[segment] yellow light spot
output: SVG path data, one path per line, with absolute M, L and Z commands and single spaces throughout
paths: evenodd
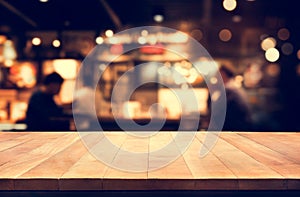
M 146 30 L 142 30 L 141 35 L 145 37 L 148 36 L 148 31 Z
M 106 29 L 105 34 L 107 37 L 111 37 L 115 34 L 114 33 L 113 31 L 109 29 L 110 30 L 107 30 Z
M 53 40 L 52 45 L 55 47 L 59 47 L 61 45 L 60 41 L 56 39 L 57 40 Z
M 213 84 L 217 84 L 218 80 L 216 77 L 211 77 L 210 79 L 210 83 Z
M 261 43 L 261 48 L 266 51 L 271 48 L 274 48 L 276 45 L 277 44 L 275 39 L 271 37 L 267 37 L 269 38 L 265 38 Z
M 55 59 L 54 61 L 53 59 L 53 63 L 54 71 L 55 71 L 61 75 L 64 79 L 74 79 L 76 77 L 78 64 L 79 64 L 77 60 L 71 59 Z
M 211 96 L 212 101 L 216 101 L 220 98 L 221 94 L 221 92 L 219 91 L 214 91 Z
M 237 7 L 237 3 L 236 0 L 223 0 L 223 5 L 224 9 L 228 11 L 232 11 Z
M 265 56 L 268 61 L 273 62 L 277 61 L 279 59 L 280 55 L 279 51 L 275 48 L 271 48 L 269 49 L 265 52 Z
M 13 60 L 9 59 L 4 61 L 4 65 L 7 67 L 9 67 L 13 66 L 13 62 L 14 64 Z
M 158 15 L 154 15 L 153 19 L 155 19 L 153 20 L 159 23 L 163 21 L 164 19 L 163 15 L 157 14 Z
M 138 43 L 142 45 L 146 43 L 146 38 L 144 37 L 139 37 L 138 39 Z
M 40 45 L 41 43 L 41 39 L 37 37 L 34 37 L 32 40 L 32 44 L 36 46 Z
M 97 41 L 95 42 L 99 45 L 103 43 L 104 41 L 104 39 L 100 36 L 98 36 L 95 41 Z

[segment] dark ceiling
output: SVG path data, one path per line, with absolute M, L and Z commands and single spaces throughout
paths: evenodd
M 176 28 L 176 24 L 182 21 L 188 21 L 199 27 L 204 24 L 204 19 L 208 17 L 210 25 L 217 25 L 227 23 L 231 23 L 232 15 L 238 15 L 242 16 L 241 25 L 265 27 L 268 17 L 278 17 L 285 23 L 289 22 L 290 25 L 299 27 L 298 22 L 300 15 L 298 11 L 297 1 L 293 0 L 238 0 L 238 6 L 236 10 L 232 12 L 225 11 L 222 6 L 222 0 L 125 0 L 50 0 L 46 3 L 43 3 L 38 0 L 0 0 L 0 32 L 9 29 L 16 31 L 39 30 L 54 30 L 56 31 L 68 29 L 77 30 L 102 30 L 107 28 L 120 29 L 132 26 L 149 25 L 157 24 L 153 20 L 153 13 L 160 12 L 164 14 L 166 20 L 161 24 Z M 111 9 L 115 13 L 115 17 L 119 18 L 121 25 L 116 24 L 102 2 L 106 2 Z
M 280 28 L 285 27 L 290 30 L 291 36 L 289 41 L 293 44 L 295 48 L 300 48 L 300 13 L 298 10 L 298 1 L 294 0 L 237 0 L 237 8 L 231 12 L 226 11 L 222 5 L 222 0 L 49 0 L 45 4 L 39 0 L 0 0 L 0 34 L 4 34 L 12 38 L 18 38 L 17 45 L 21 52 L 26 45 L 27 40 L 37 35 L 41 36 L 45 45 L 52 46 L 45 41 L 47 37 L 50 44 L 55 37 L 57 37 L 67 31 L 82 30 L 92 32 L 91 38 L 96 35 L 102 35 L 106 29 L 111 29 L 117 32 L 132 27 L 150 25 L 159 25 L 173 28 L 188 33 L 192 35 L 193 30 L 200 29 L 204 35 L 200 42 L 214 55 L 235 57 L 243 55 L 251 56 L 261 52 L 260 47 L 260 36 L 265 34 L 275 36 Z M 230 42 L 225 43 L 218 40 L 218 33 L 222 28 L 227 28 L 231 30 L 234 35 Z M 162 13 L 165 19 L 162 23 L 158 23 L 153 20 L 154 13 Z M 239 16 L 242 21 L 236 22 L 232 21 L 234 16 Z M 43 36 L 38 33 L 48 33 Z M 242 49 L 246 47 L 247 51 Z M 52 32 L 51 36 L 48 32 Z

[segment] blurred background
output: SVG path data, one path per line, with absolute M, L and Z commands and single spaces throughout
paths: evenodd
M 147 63 L 143 68 L 134 70 L 133 79 L 141 81 L 151 78 L 176 86 L 181 87 L 175 76 L 169 73 L 174 69 L 183 74 L 189 71 L 190 83 L 195 89 L 199 103 L 197 109 L 188 105 L 187 110 L 200 112 L 202 117 L 200 121 L 205 119 L 208 109 L 207 103 L 208 93 L 203 77 L 191 68 L 206 63 L 200 59 L 195 66 L 180 56 L 155 47 L 169 47 L 184 54 L 188 54 L 185 37 L 176 34 L 154 33 L 143 30 L 136 35 L 113 36 L 119 32 L 133 27 L 151 25 L 169 27 L 183 32 L 192 37 L 204 46 L 218 65 L 225 64 L 232 68 L 236 74 L 235 81 L 240 87 L 245 89 L 250 106 L 254 123 L 254 131 L 299 131 L 300 91 L 300 13 L 296 0 L 146 0 L 75 0 L 0 0 L 0 130 L 16 129 L 21 130 L 27 127 L 23 124 L 30 95 L 41 82 L 44 76 L 54 71 L 58 72 L 65 80 L 57 99 L 58 104 L 72 103 L 76 76 L 83 60 L 96 45 L 104 45 L 108 47 L 107 54 L 92 62 L 90 75 L 96 78 L 99 70 L 104 69 L 110 55 L 122 54 L 124 45 L 135 42 L 146 46 L 127 54 L 123 54 L 106 68 L 97 88 L 99 96 L 96 100 L 97 115 L 111 125 L 112 110 L 109 105 L 112 88 L 121 74 L 141 63 Z M 161 103 L 167 112 L 167 119 L 175 125 L 181 113 L 176 104 L 176 99 L 169 89 L 153 84 L 148 84 L 135 91 L 130 102 L 124 103 L 122 107 L 127 110 L 123 117 L 144 120 L 150 117 L 146 112 L 152 103 Z M 200 123 L 200 129 L 205 129 L 205 124 Z

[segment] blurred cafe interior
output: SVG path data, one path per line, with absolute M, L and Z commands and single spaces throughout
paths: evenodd
M 53 72 L 59 73 L 64 79 L 60 92 L 55 98 L 57 104 L 65 106 L 66 119 L 72 119 L 71 109 L 69 104 L 73 102 L 74 90 L 78 74 L 85 57 L 97 46 L 104 46 L 108 49 L 90 65 L 89 77 L 97 82 L 95 105 L 100 124 L 108 130 L 117 130 L 113 122 L 111 102 L 112 89 L 122 74 L 133 68 L 131 79 L 140 82 L 153 80 L 169 85 L 183 92 L 188 87 L 181 83 L 178 73 L 186 77 L 196 94 L 198 106 L 194 106 L 187 99 L 184 109 L 191 113 L 196 112 L 200 114 L 199 130 L 205 130 L 209 119 L 209 93 L 202 73 L 198 73 L 194 68 L 206 63 L 206 60 L 200 59 L 192 64 L 184 56 L 189 54 L 186 37 L 176 33 L 153 32 L 143 29 L 135 35 L 125 34 L 119 37 L 117 33 L 131 28 L 145 26 L 168 27 L 179 31 L 199 42 L 208 52 L 218 66 L 226 65 L 235 73 L 234 81 L 238 87 L 245 90 L 250 108 L 254 131 L 296 131 L 300 129 L 298 110 L 300 113 L 300 37 L 299 8 L 296 0 L 126 0 L 91 0 L 87 1 L 55 0 L 0 0 L 0 130 L 26 130 L 26 112 L 30 97 L 37 87 L 40 86 L 45 76 Z M 150 117 L 148 112 L 151 105 L 158 102 L 165 109 L 167 122 L 164 130 L 175 130 L 182 112 L 172 91 L 155 83 L 147 83 L 136 89 L 127 102 L 123 102 L 121 108 L 127 112 L 120 115 L 123 119 L 133 118 L 144 125 Z M 142 47 L 124 54 L 124 46 L 132 43 L 139 43 Z M 106 67 L 111 55 L 119 56 Z M 69 130 L 76 130 L 74 124 L 70 123 Z M 177 54 L 163 48 L 175 49 Z M 97 78 L 100 71 L 104 72 L 99 80 Z M 119 91 L 126 91 L 126 84 Z M 156 118 L 161 114 L 157 108 Z

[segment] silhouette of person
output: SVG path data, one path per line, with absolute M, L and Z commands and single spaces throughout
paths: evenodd
M 225 121 L 224 123 L 223 130 L 230 131 L 234 131 L 251 130 L 252 126 L 251 116 L 249 104 L 248 105 L 246 93 L 244 92 L 242 88 L 236 86 L 233 79 L 234 75 L 234 72 L 226 66 L 222 65 L 219 70 L 224 82 L 226 95 L 227 105 Z
M 32 131 L 52 131 L 65 130 L 69 130 L 69 121 L 63 120 L 59 120 L 58 118 L 64 116 L 63 108 L 57 105 L 54 100 L 54 96 L 59 93 L 62 84 L 64 80 L 58 73 L 54 72 L 46 76 L 41 87 L 36 91 L 32 95 L 29 102 L 26 114 L 26 118 L 27 130 Z
M 237 86 L 234 81 L 234 71 L 224 65 L 222 65 L 219 69 L 222 78 L 224 83 L 226 96 L 226 111 L 224 123 L 222 130 L 227 131 L 247 131 L 252 129 L 252 124 L 251 117 L 250 108 L 248 104 L 246 94 L 243 89 Z M 218 100 L 214 100 L 213 98 L 209 97 L 207 102 L 209 111 L 211 114 L 211 105 L 214 101 L 214 104 L 218 105 L 220 104 Z M 212 126 L 212 130 L 216 130 L 215 128 L 217 124 L 218 119 L 213 120 L 211 119 Z

